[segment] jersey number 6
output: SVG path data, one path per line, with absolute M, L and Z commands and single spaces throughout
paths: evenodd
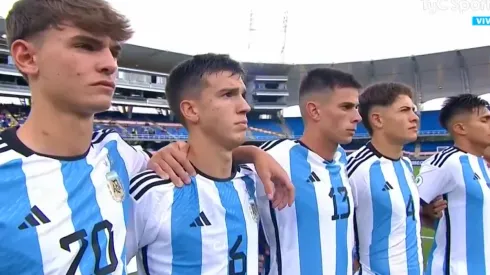
M 238 250 L 241 244 L 243 239 L 242 235 L 239 235 L 236 240 L 229 252 L 229 257 L 232 259 L 229 261 L 228 270 L 229 270 L 228 274 L 231 275 L 243 275 L 247 274 L 247 258 L 246 254 L 242 251 L 238 252 Z M 241 271 L 236 272 L 235 267 L 236 269 L 235 264 L 239 261 L 241 261 L 242 265 Z
M 115 251 L 114 244 L 114 234 L 112 230 L 113 226 L 109 221 L 105 220 L 94 225 L 94 227 L 91 233 L 91 239 L 92 249 L 96 260 L 95 264 L 94 273 L 96 275 L 103 275 L 112 273 L 116 270 L 118 262 Z M 88 246 L 87 233 L 85 229 L 75 232 L 60 239 L 60 244 L 61 248 L 69 252 L 70 252 L 70 244 L 80 242 L 81 246 L 66 274 L 69 275 L 75 274 L 85 252 Z M 98 233 L 105 231 L 107 232 L 109 236 L 108 242 L 109 254 L 109 262 L 106 266 L 101 268 L 99 267 L 101 258 L 101 246 L 100 248 Z

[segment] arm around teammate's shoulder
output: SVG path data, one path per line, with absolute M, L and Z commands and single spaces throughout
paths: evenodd
M 170 214 L 169 210 L 171 206 L 174 186 L 170 180 L 163 179 L 151 170 L 147 170 L 137 174 L 131 179 L 129 193 L 132 204 L 132 210 L 127 231 L 127 255 L 129 260 L 136 254 L 138 250 L 152 242 L 156 237 L 162 224 L 166 222 L 165 220 L 169 218 Z

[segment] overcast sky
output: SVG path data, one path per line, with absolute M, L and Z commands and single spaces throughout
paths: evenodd
M 290 0 L 216 0 L 196 1 L 182 0 L 178 1 L 162 0 L 109 0 L 117 9 L 129 17 L 136 32 L 129 43 L 190 54 L 209 52 L 228 53 L 242 61 L 282 63 L 336 63 L 349 61 L 370 60 L 428 53 L 490 45 L 490 27 L 472 26 L 471 17 L 477 15 L 490 15 L 490 0 L 304 0 L 300 1 Z M 6 15 L 15 0 L 0 0 L 0 15 Z M 286 13 L 288 17 L 286 37 L 283 31 L 283 20 Z M 252 27 L 256 31 L 249 32 L 252 13 Z M 285 40 L 285 48 L 281 54 Z

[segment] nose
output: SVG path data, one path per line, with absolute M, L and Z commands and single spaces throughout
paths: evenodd
M 245 113 L 245 114 L 251 111 L 251 107 L 250 106 L 244 97 L 240 97 L 239 108 L 239 113 Z
M 419 123 L 420 119 L 418 115 L 416 115 L 418 114 L 412 111 L 412 116 L 411 114 L 410 121 L 412 122 Z
M 354 109 L 355 111 L 355 112 L 353 120 L 354 123 L 359 123 L 362 119 L 362 117 L 361 117 L 359 112 L 358 109 Z
M 97 70 L 102 73 L 106 75 L 113 75 L 117 70 L 118 66 L 117 62 L 117 58 L 115 58 L 112 52 L 109 48 L 105 48 L 100 54 L 97 66 Z

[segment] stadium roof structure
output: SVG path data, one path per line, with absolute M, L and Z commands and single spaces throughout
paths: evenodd
M 406 83 L 414 87 L 418 104 L 434 99 L 466 92 L 482 95 L 490 92 L 490 46 L 475 48 L 449 51 L 424 55 L 410 56 L 380 60 L 365 61 L 330 64 L 293 64 L 243 63 L 249 75 L 274 76 L 286 76 L 288 80 L 288 89 L 290 93 L 288 100 L 288 105 L 297 105 L 297 93 L 302 76 L 310 69 L 321 67 L 328 67 L 342 70 L 354 74 L 359 81 L 364 85 L 379 81 L 396 81 Z M 119 62 L 119 66 L 143 70 L 167 73 L 177 64 L 191 56 L 185 54 L 128 44 L 124 44 L 122 57 Z M 5 34 L 5 20 L 0 17 L 0 35 Z
M 185 60 L 191 57 L 190 55 L 155 49 L 129 44 L 125 44 L 123 47 L 123 53 L 120 62 L 120 66 L 167 73 L 176 65 Z M 243 63 L 247 70 L 247 74 L 258 75 L 288 75 L 291 65 L 287 64 L 273 64 L 251 63 Z

